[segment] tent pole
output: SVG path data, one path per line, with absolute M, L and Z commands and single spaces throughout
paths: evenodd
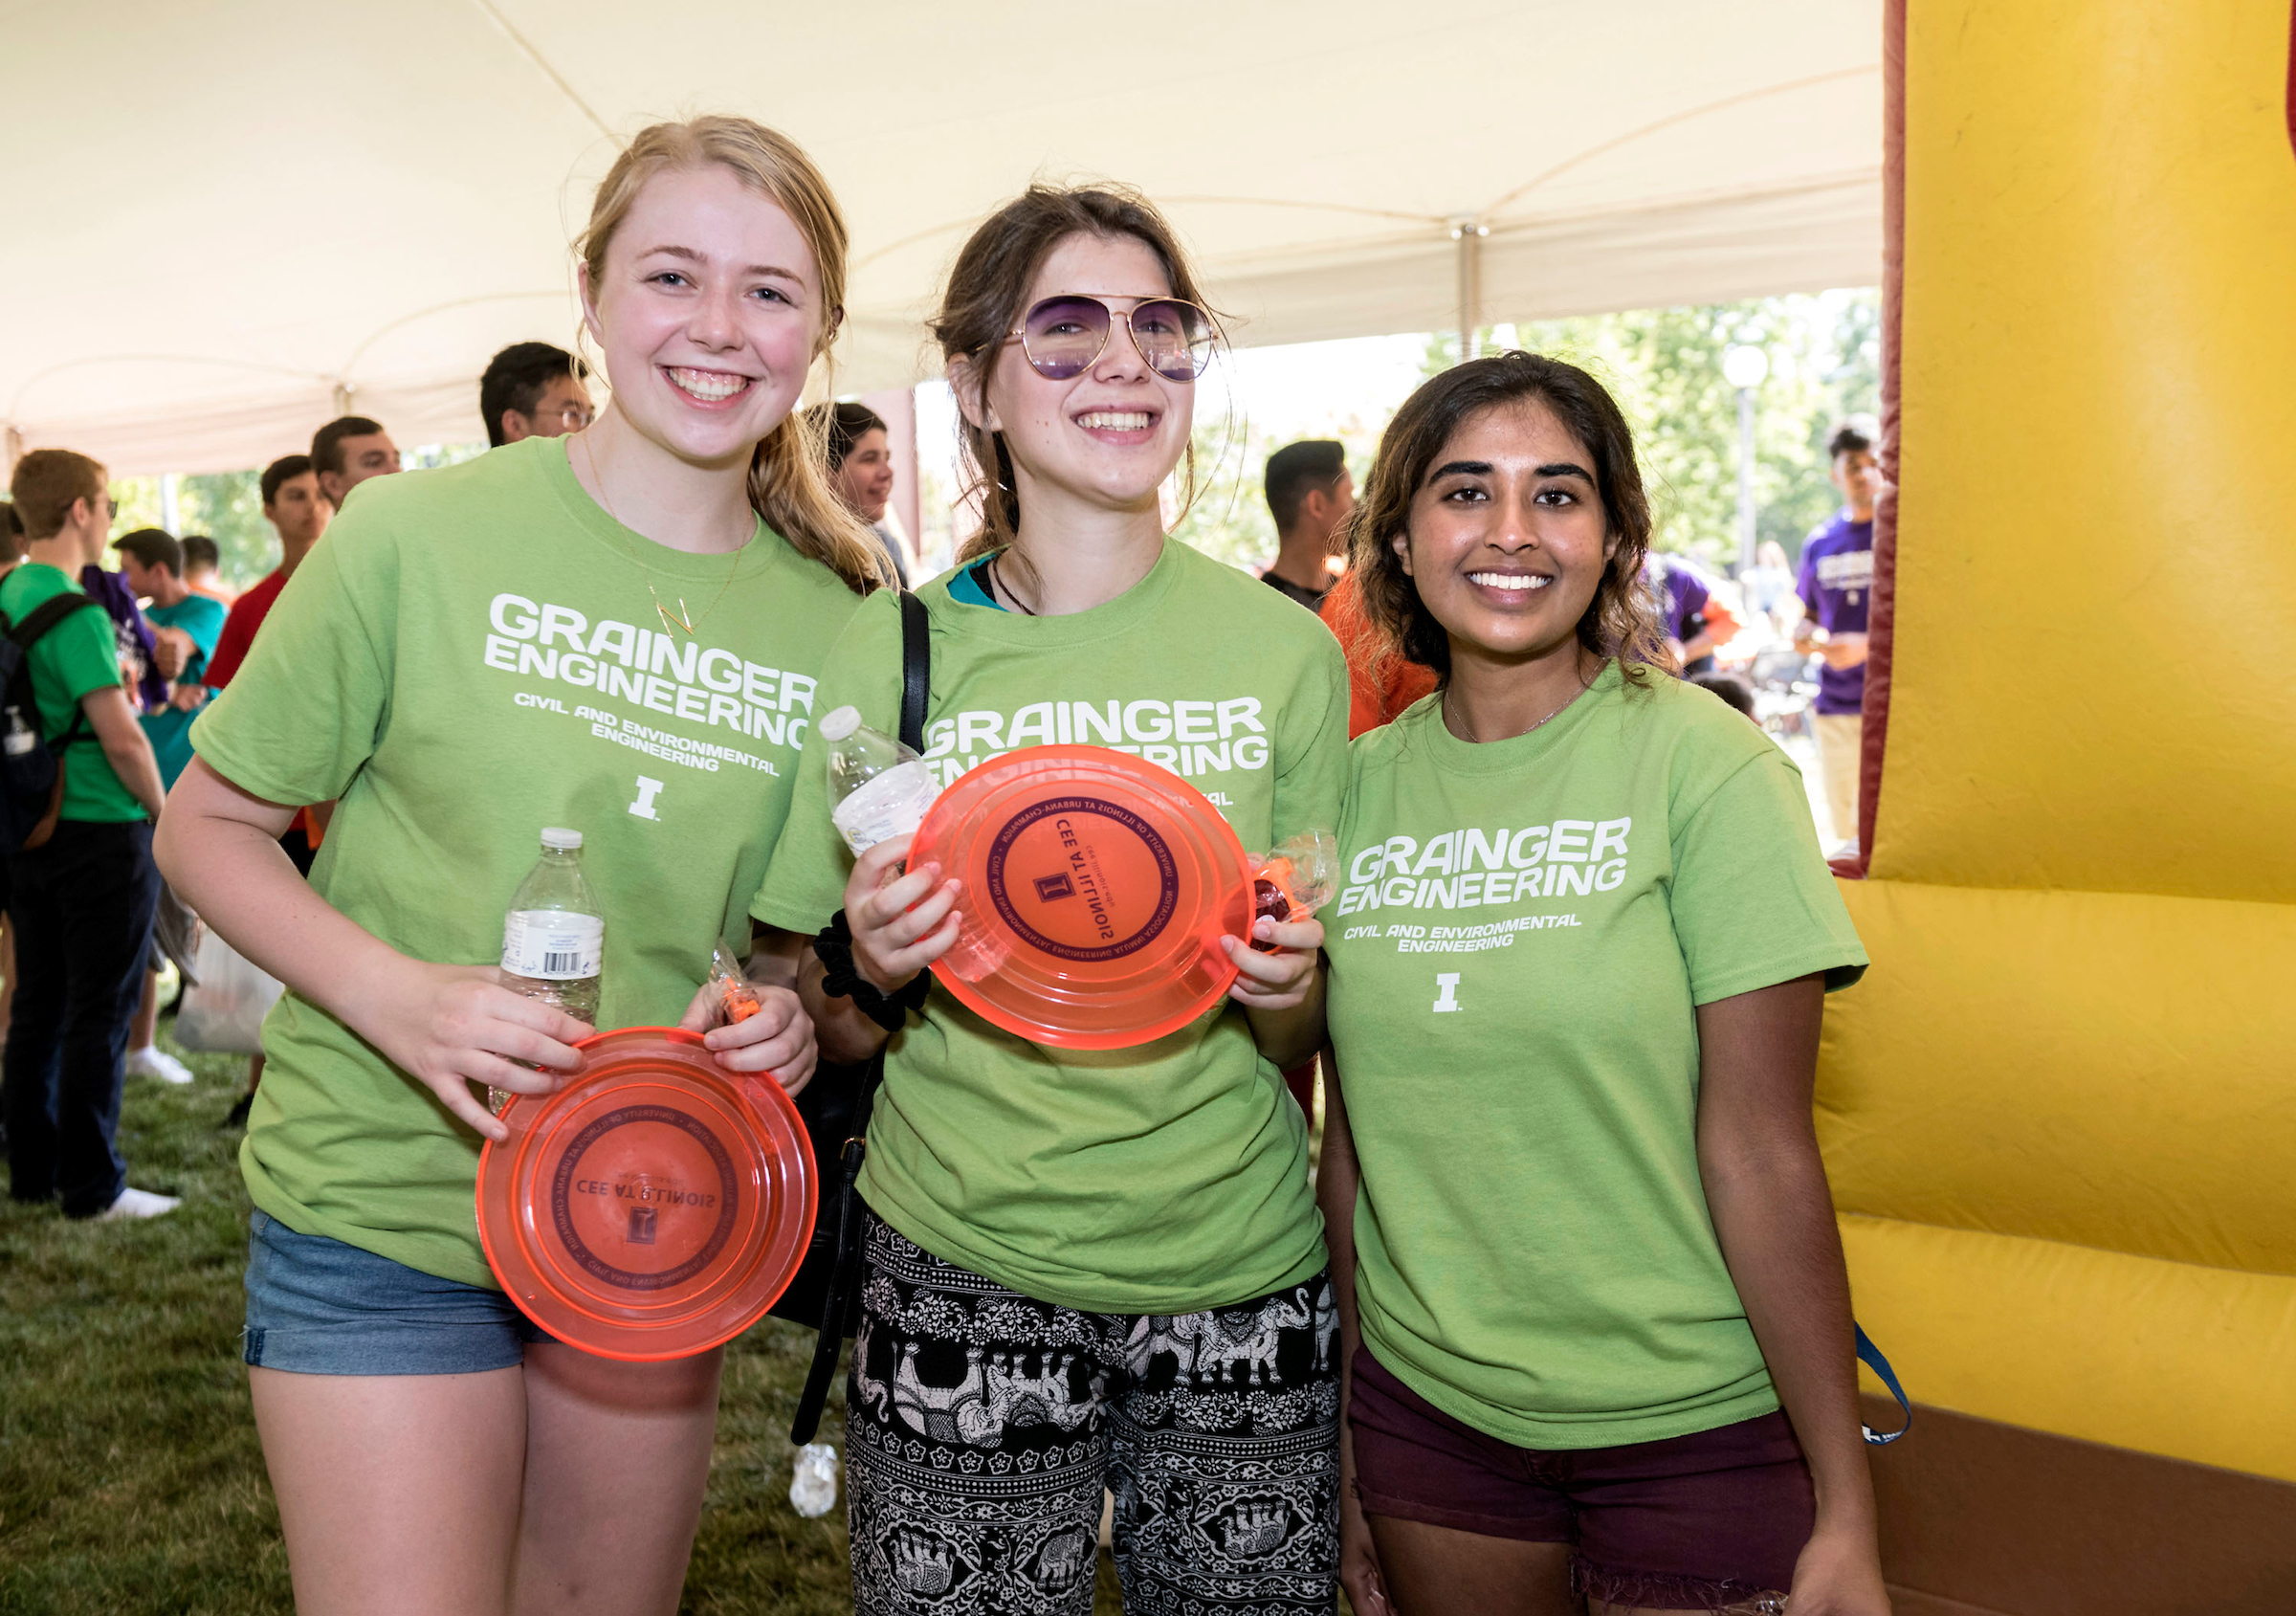
M 1450 234 L 1458 244 L 1456 263 L 1459 350 L 1461 362 L 1479 357 L 1480 296 L 1479 244 L 1489 233 L 1489 226 L 1477 222 L 1470 216 L 1458 216 L 1450 222 Z

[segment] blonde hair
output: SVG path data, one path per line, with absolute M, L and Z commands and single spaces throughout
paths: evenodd
M 788 137 L 742 117 L 715 115 L 648 126 L 622 151 L 598 187 L 588 225 L 575 245 L 593 287 L 601 285 L 609 244 L 646 183 L 663 171 L 717 165 L 784 210 L 797 227 L 816 261 L 823 318 L 814 354 L 826 356 L 843 318 L 849 239 L 845 220 L 828 183 L 807 154 Z M 762 518 L 801 554 L 830 568 L 859 593 L 892 582 L 881 550 L 869 531 L 836 496 L 824 470 L 827 453 L 820 429 L 795 409 L 756 446 L 748 475 L 748 499 Z

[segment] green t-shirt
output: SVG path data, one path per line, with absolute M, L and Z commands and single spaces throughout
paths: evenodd
M 1761 731 L 1708 693 L 1662 675 L 1630 689 L 1614 661 L 1564 713 L 1518 739 L 1474 745 L 1451 736 L 1432 697 L 1353 743 L 1340 897 L 1327 912 L 1331 1034 L 1362 1178 L 1356 1216 L 1357 1293 L 1364 1339 L 1384 1365 L 1440 1409 L 1498 1439 L 1538 1449 L 1609 1448 L 1710 1429 L 1774 1410 L 1777 1399 L 1713 1233 L 1695 1153 L 1699 1052 L 1694 1007 L 1821 971 L 1832 988 L 1856 981 L 1866 960 L 1821 853 L 1798 769 Z
M 927 1251 L 1032 1297 L 1093 1312 L 1182 1313 L 1248 1298 L 1310 1276 L 1327 1260 L 1307 1177 L 1307 1129 L 1277 1071 L 1258 1054 L 1244 1010 L 1226 1002 L 1181 1030 L 1137 1048 L 1091 1052 L 1040 1046 L 998 1029 L 936 987 L 922 1014 L 891 1040 L 860 1187 L 878 1215 Z M 952 600 L 946 576 L 918 590 L 932 621 L 928 754 L 942 784 L 1009 748 L 1041 743 L 1112 743 L 1182 774 L 1222 810 L 1248 851 L 1314 828 L 1336 828 L 1344 776 L 1347 692 L 1344 661 L 1329 633 L 1247 576 L 1170 540 L 1145 579 L 1113 602 L 1078 614 L 1037 618 Z M 786 830 L 752 913 L 771 924 L 811 934 L 839 909 L 851 861 L 828 818 L 822 747 L 807 746 Z M 897 729 L 901 651 L 897 605 L 890 596 L 865 605 L 824 668 L 821 711 L 849 703 L 884 733 Z
M 674 1024 L 689 1004 L 720 940 L 746 953 L 746 908 L 784 817 L 821 661 L 859 601 L 834 575 L 762 527 L 738 557 L 687 555 L 651 542 L 609 519 L 573 479 L 563 438 L 511 445 L 458 466 L 372 480 L 280 593 L 244 666 L 192 729 L 197 752 L 225 778 L 275 803 L 339 802 L 311 875 L 314 888 L 341 912 L 408 957 L 452 964 L 497 963 L 505 912 L 549 825 L 584 831 L 583 867 L 607 914 L 601 1027 Z M 241 1158 L 254 1204 L 298 1231 L 335 1237 L 432 1274 L 492 1287 L 473 1216 L 478 1137 L 341 1023 L 291 991 L 264 1025 L 267 1066 Z M 698 632 L 666 631 L 648 584 L 668 603 L 685 600 Z
M 102 689 L 122 687 L 122 672 L 112 620 L 100 606 L 77 610 L 55 625 L 33 645 L 28 659 L 45 741 L 53 742 L 72 727 L 84 697 Z M 62 820 L 105 823 L 132 822 L 146 819 L 145 809 L 116 775 L 91 724 L 82 724 L 79 736 L 63 749 L 64 791 L 58 814 Z M 11 624 L 21 624 L 34 609 L 58 594 L 86 592 L 59 568 L 28 560 L 0 579 L 0 610 Z
M 144 609 L 145 619 L 155 628 L 177 628 L 191 636 L 196 650 L 174 683 L 179 687 L 199 688 L 208 658 L 212 654 L 229 610 L 220 601 L 193 592 L 172 607 L 152 606 Z M 194 753 L 188 733 L 197 710 L 185 711 L 171 704 L 160 713 L 143 715 L 140 720 L 154 751 L 164 786 L 170 788 Z

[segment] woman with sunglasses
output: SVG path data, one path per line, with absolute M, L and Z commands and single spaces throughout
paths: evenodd
M 1319 1221 L 1307 1188 L 1307 1124 L 1279 1076 L 1320 1040 L 1319 925 L 1255 923 L 1266 953 L 1225 939 L 1241 973 L 1225 1007 L 1149 1045 L 1093 1053 L 1045 1047 L 999 1029 L 941 991 L 925 969 L 957 937 L 956 884 L 935 864 L 900 873 L 906 836 L 850 858 L 828 818 L 821 748 L 808 746 L 794 808 L 753 914 L 807 935 L 842 912 L 851 958 L 832 998 L 818 965 L 806 978 L 828 1059 L 887 1052 L 860 1186 L 869 1204 L 863 1307 L 847 1402 L 855 1607 L 872 1615 L 944 1608 L 1089 1612 L 1102 1486 L 1115 1490 L 1115 1552 L 1128 1608 L 1329 1612 L 1336 1563 L 1336 1331 Z M 1166 538 L 1158 493 L 1183 457 L 1215 330 L 1172 232 L 1145 200 L 1123 190 L 1034 188 L 988 219 L 960 252 L 936 322 L 984 513 L 957 570 L 919 591 L 932 620 L 928 755 L 944 784 L 1005 749 L 1061 741 L 1116 744 L 1181 773 L 1216 804 L 1247 848 L 1336 823 L 1345 746 L 1345 663 L 1321 625 L 1251 579 Z M 819 700 L 893 732 L 901 683 L 900 619 L 891 599 L 865 603 L 825 667 Z
M 1582 1610 L 1759 1610 L 1788 1592 L 1794 1616 L 1887 1616 L 1856 1389 L 1846 1274 L 1811 1114 L 1821 997 L 1857 980 L 1867 962 L 1821 856 L 1798 771 L 1777 745 L 1710 694 L 1663 674 L 1661 632 L 1641 582 L 1651 524 L 1627 424 L 1602 387 L 1574 365 L 1516 351 L 1459 365 L 1421 387 L 1387 427 L 1351 541 L 1365 615 L 1389 651 L 1435 672 L 1437 691 L 1355 742 L 1329 952 L 1333 1047 L 1320 1184 L 1342 1301 L 1349 1378 L 1343 1575 L 1359 1616 L 1563 1616 Z
M 838 207 L 811 160 L 789 140 L 744 119 L 717 117 L 644 129 L 603 178 L 579 252 L 579 294 L 613 393 L 606 412 L 579 435 L 528 438 L 455 467 L 381 479 L 350 506 L 284 590 L 245 667 L 192 731 L 197 754 L 161 821 L 162 868 L 216 930 L 289 987 L 263 1029 L 269 1061 L 240 1157 L 254 1205 L 244 1353 L 299 1612 L 674 1611 L 708 1479 L 722 1352 L 642 1364 L 597 1357 L 547 1337 L 501 1292 L 480 1246 L 473 1198 L 480 1146 L 510 1132 L 482 1103 L 489 1086 L 533 1096 L 555 1092 L 592 1028 L 501 984 L 504 915 L 549 826 L 582 830 L 585 872 L 604 905 L 601 1026 L 707 1024 L 699 990 L 717 946 L 748 951 L 747 904 L 787 807 L 815 673 L 880 567 L 867 535 L 832 495 L 791 407 L 838 328 L 847 236 Z M 814 1062 L 790 953 L 754 959 L 762 1012 L 706 1036 L 727 1069 L 803 1085 Z M 297 804 L 340 800 L 308 886 L 276 844 Z

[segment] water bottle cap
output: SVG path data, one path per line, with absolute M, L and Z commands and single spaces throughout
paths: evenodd
M 583 845 L 583 834 L 578 830 L 563 828 L 544 828 L 541 834 L 541 845 L 546 849 L 561 851 L 579 851 Z
M 859 727 L 860 718 L 856 706 L 845 705 L 833 710 L 820 720 L 816 726 L 816 733 L 825 740 L 835 742 L 848 738 Z

